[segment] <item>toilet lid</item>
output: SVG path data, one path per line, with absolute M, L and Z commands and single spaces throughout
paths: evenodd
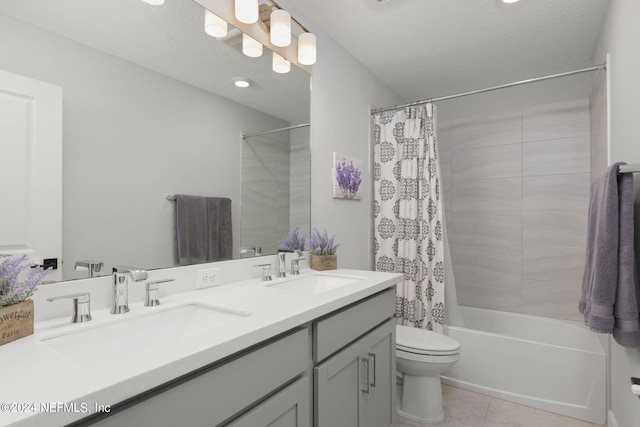
M 460 351 L 460 342 L 451 337 L 426 330 L 402 325 L 396 325 L 396 348 L 407 352 L 423 354 L 454 354 Z

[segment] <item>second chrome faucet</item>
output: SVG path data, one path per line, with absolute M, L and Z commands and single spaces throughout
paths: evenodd
M 145 270 L 133 267 L 122 266 L 113 267 L 113 306 L 110 314 L 121 314 L 129 312 L 128 299 L 128 285 L 129 281 L 136 282 L 144 281 L 149 277 Z

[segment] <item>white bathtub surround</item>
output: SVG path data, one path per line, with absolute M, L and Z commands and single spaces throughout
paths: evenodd
M 374 123 L 374 216 L 375 238 L 375 267 L 377 271 L 400 272 L 405 274 L 405 282 L 397 288 L 398 310 L 396 315 L 404 324 L 441 333 L 445 317 L 444 288 L 443 206 L 439 163 L 436 139 L 436 106 L 426 103 L 392 112 L 376 113 L 371 117 Z
M 459 119 L 440 123 L 439 134 L 443 187 L 448 227 L 459 302 L 464 305 L 573 320 L 583 320 L 576 309 L 584 267 L 585 235 L 590 179 L 590 136 L 589 102 L 586 98 L 512 110 L 503 113 Z
M 464 351 L 459 363 L 443 375 L 443 382 L 487 395 L 598 424 L 604 424 L 606 415 L 606 356 L 598 337 L 580 323 L 521 314 L 460 306 L 466 327 L 445 326 L 445 333 L 459 341 Z

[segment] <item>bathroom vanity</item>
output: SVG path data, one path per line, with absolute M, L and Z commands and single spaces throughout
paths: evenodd
M 25 366 L 7 374 L 13 390 L 0 391 L 0 400 L 11 402 L 66 402 L 64 410 L 0 413 L 0 424 L 4 425 L 189 426 L 347 426 L 385 427 L 393 424 L 395 401 L 395 285 L 403 276 L 395 274 L 350 270 L 337 270 L 330 272 L 303 272 L 301 276 L 264 282 L 258 278 L 195 291 L 166 295 L 159 307 L 143 307 L 140 301 L 131 304 L 131 314 L 110 316 L 106 310 L 97 310 L 92 321 L 85 324 L 68 324 L 68 319 L 53 319 L 37 324 L 35 335 L 0 349 L 0 357 Z M 112 349 L 111 338 L 123 344 Z

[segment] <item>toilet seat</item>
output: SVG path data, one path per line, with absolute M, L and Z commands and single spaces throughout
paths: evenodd
M 458 354 L 460 351 L 460 343 L 452 337 L 436 333 L 432 331 L 425 330 L 402 325 L 396 325 L 396 349 L 405 352 L 415 354 L 438 356 L 445 356 Z

